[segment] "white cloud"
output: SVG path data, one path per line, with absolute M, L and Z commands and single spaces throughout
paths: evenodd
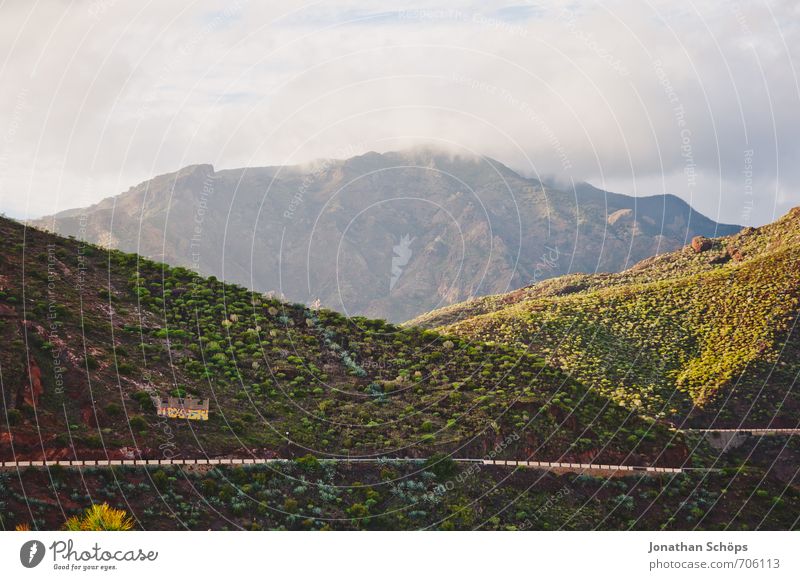
M 218 167 L 277 164 L 333 155 L 346 148 L 386 150 L 419 142 L 439 142 L 493 156 L 527 173 L 591 180 L 596 185 L 642 195 L 669 191 L 690 200 L 701 210 L 724 221 L 741 222 L 762 223 L 798 203 L 798 85 L 793 63 L 799 48 L 797 9 L 790 1 L 692 3 L 616 1 L 578 10 L 565 2 L 495 6 L 474 2 L 396 4 L 382 1 L 302 3 L 161 2 L 148 4 L 95 0 L 77 4 L 6 2 L 0 8 L 0 178 L 0 209 L 16 216 L 39 215 L 96 201 L 152 176 L 192 163 L 211 162 Z M 742 174 L 747 150 L 752 153 L 753 187 L 748 191 Z

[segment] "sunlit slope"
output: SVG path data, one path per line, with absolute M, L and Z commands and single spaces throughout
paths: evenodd
M 514 344 L 540 355 L 599 392 L 648 415 L 679 420 L 689 415 L 701 422 L 713 420 L 729 424 L 796 423 L 798 400 L 793 385 L 798 373 L 798 339 L 795 327 L 800 294 L 800 212 L 797 208 L 776 223 L 717 240 L 698 240 L 683 250 L 650 259 L 618 275 L 570 276 L 544 282 L 507 295 L 492 296 L 433 313 L 414 321 L 468 338 Z

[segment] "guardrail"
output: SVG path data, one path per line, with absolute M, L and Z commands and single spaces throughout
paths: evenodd
M 556 462 L 528 461 L 502 460 L 487 460 L 482 461 L 487 465 L 515 466 L 535 468 L 554 469 L 594 470 L 609 471 L 627 471 L 657 473 L 681 473 L 685 470 L 684 468 L 641 466 L 610 465 L 608 464 L 588 464 L 578 463 Z
M 746 433 L 756 435 L 789 434 L 800 434 L 800 428 L 740 428 L 736 429 L 732 428 L 712 429 L 714 428 L 700 429 L 686 428 L 688 429 L 676 429 L 677 431 L 684 432 L 713 433 Z
M 52 466 L 71 467 L 103 467 L 126 466 L 198 465 L 203 466 L 228 465 L 244 465 L 265 464 L 286 461 L 286 459 L 274 458 L 267 459 L 251 458 L 205 458 L 201 459 L 136 459 L 112 460 L 32 460 L 0 462 L 0 467 L 7 469 L 16 469 L 30 467 L 48 467 Z M 596 470 L 615 472 L 620 471 L 658 473 L 680 473 L 691 468 L 616 465 L 604 464 L 591 464 L 564 462 L 527 461 L 483 459 L 455 458 L 458 462 L 480 463 L 486 465 L 548 469 Z M 386 459 L 370 458 L 330 458 L 322 461 L 333 461 L 345 463 L 376 462 Z M 403 458 L 397 459 L 391 458 L 392 461 L 421 462 L 425 459 Z

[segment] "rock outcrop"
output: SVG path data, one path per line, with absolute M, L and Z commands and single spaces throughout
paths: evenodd
M 697 253 L 704 252 L 710 250 L 713 246 L 713 241 L 703 236 L 695 236 L 691 242 L 691 246 L 693 250 Z

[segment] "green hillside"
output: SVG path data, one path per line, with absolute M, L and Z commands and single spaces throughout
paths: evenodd
M 541 356 L 600 393 L 646 415 L 680 422 L 688 417 L 696 425 L 796 426 L 800 401 L 793 386 L 800 369 L 800 345 L 796 323 L 800 302 L 800 207 L 777 222 L 757 229 L 748 228 L 736 235 L 715 240 L 699 239 L 680 251 L 651 258 L 620 274 L 564 276 L 507 294 L 488 297 L 431 313 L 412 322 L 469 338 L 512 344 Z
M 496 449 L 506 457 L 568 458 L 636 463 L 681 463 L 687 456 L 681 436 L 629 413 L 535 356 L 505 345 L 477 343 L 417 328 L 400 328 L 379 320 L 348 318 L 327 310 L 283 303 L 276 299 L 129 254 L 108 251 L 2 220 L 0 230 L 6 243 L 0 258 L 1 364 L 4 406 L 0 428 L 3 456 L 65 458 L 144 456 L 260 455 L 290 457 L 304 454 L 426 456 L 438 451 L 479 457 Z M 211 411 L 208 423 L 157 418 L 150 395 L 193 395 L 210 399 Z

